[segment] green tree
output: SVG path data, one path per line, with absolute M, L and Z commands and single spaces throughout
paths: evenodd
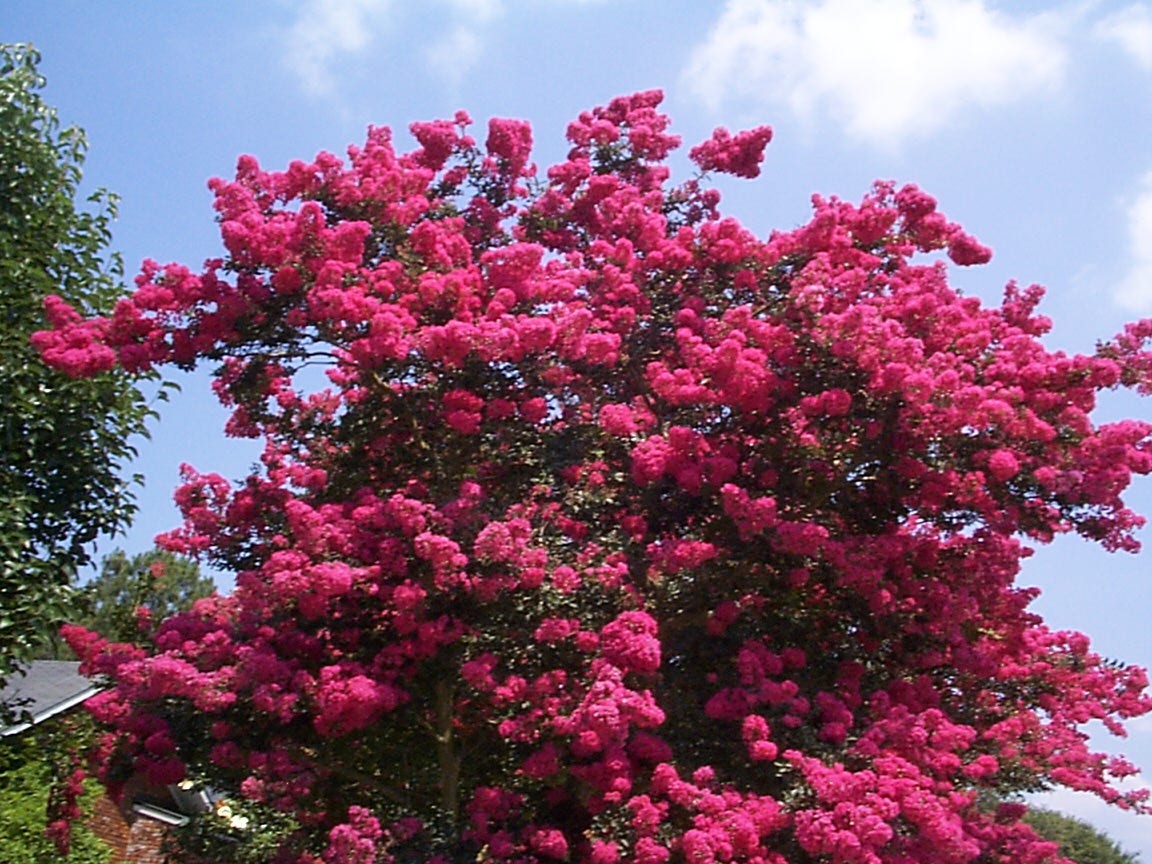
M 123 470 L 134 454 L 131 436 L 145 433 L 145 422 L 152 414 L 137 386 L 147 373 L 114 371 L 83 380 L 69 378 L 43 365 L 29 343 L 30 334 L 45 326 L 42 298 L 53 293 L 90 312 L 108 312 L 122 292 L 122 265 L 117 255 L 106 253 L 117 198 L 102 189 L 77 205 L 87 143 L 81 129 L 61 127 L 55 111 L 40 98 L 45 81 L 38 70 L 39 54 L 29 45 L 4 45 L 0 47 L 0 394 L 0 618 L 0 682 L 34 653 L 61 621 L 72 615 L 78 599 L 74 581 L 77 570 L 90 562 L 94 540 L 126 528 L 135 510 L 132 483 L 123 479 Z
M 1123 851 L 1116 842 L 1086 822 L 1065 814 L 1042 808 L 1032 808 L 1025 817 L 1025 821 L 1039 834 L 1046 839 L 1059 844 L 1062 855 L 1079 864 L 1138 864 L 1139 859 L 1135 854 Z
M 154 550 L 130 557 L 119 549 L 103 559 L 100 574 L 83 588 L 89 611 L 77 622 L 113 641 L 140 642 L 141 636 L 137 609 L 147 608 L 151 619 L 158 622 L 190 607 L 195 600 L 211 595 L 215 589 L 212 579 L 201 574 L 199 566 L 195 561 L 161 550 Z
M 70 832 L 67 854 L 62 855 L 57 843 L 45 833 L 48 825 L 51 791 L 58 780 L 55 774 L 68 760 L 69 749 L 76 743 L 68 737 L 76 730 L 66 727 L 52 729 L 0 739 L 0 864 L 41 864 L 48 861 L 58 861 L 62 864 L 107 864 L 112 851 L 80 821 L 76 821 Z M 98 783 L 87 781 L 79 805 L 83 813 L 88 813 L 101 791 Z

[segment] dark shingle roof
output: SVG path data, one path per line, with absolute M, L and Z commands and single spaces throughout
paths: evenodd
M 24 676 L 14 675 L 0 693 L 0 704 L 6 704 L 26 720 L 0 729 L 0 736 L 16 734 L 55 715 L 74 707 L 99 692 L 102 688 L 89 679 L 79 674 L 79 663 L 74 661 L 34 661 L 26 667 Z

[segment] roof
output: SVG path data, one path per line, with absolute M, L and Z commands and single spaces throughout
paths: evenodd
M 0 736 L 14 735 L 84 702 L 103 688 L 79 673 L 79 663 L 75 661 L 56 661 L 45 660 L 31 662 L 25 669 L 23 676 L 13 676 L 0 692 L 0 704 L 6 705 L 24 717 L 24 721 L 0 729 Z

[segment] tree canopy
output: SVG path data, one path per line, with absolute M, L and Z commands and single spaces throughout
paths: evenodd
M 1139 864 L 1136 855 L 1126 852 L 1113 840 L 1083 820 L 1055 811 L 1043 808 L 1032 808 L 1024 819 L 1046 839 L 1059 843 L 1061 854 L 1076 864 Z
M 102 559 L 99 574 L 83 586 L 85 613 L 74 621 L 111 640 L 121 642 L 148 642 L 153 625 L 190 608 L 196 600 L 207 597 L 216 590 L 211 577 L 202 575 L 197 562 L 164 550 L 154 550 L 129 557 L 124 551 L 117 550 Z
M 195 601 L 215 593 L 215 584 L 211 577 L 202 575 L 198 562 L 164 550 L 156 549 L 130 556 L 119 548 L 101 559 L 99 572 L 80 586 L 76 608 L 70 613 L 69 623 L 82 626 L 110 640 L 148 645 L 156 624 L 177 613 L 187 611 Z M 57 632 L 37 650 L 36 659 L 73 659 L 74 655 Z
M 0 680 L 27 658 L 75 607 L 73 579 L 78 568 L 90 562 L 93 540 L 126 528 L 133 512 L 133 495 L 122 474 L 132 455 L 131 436 L 143 433 L 148 411 L 136 384 L 140 375 L 119 370 L 85 378 L 69 377 L 44 365 L 28 341 L 32 333 L 45 326 L 43 298 L 56 295 L 87 315 L 108 312 L 123 293 L 119 258 L 106 252 L 117 199 L 101 190 L 77 205 L 86 142 L 81 130 L 61 127 L 55 112 L 39 95 L 45 83 L 38 71 L 39 55 L 29 46 L 0 45 L 0 395 L 0 612 Z
M 34 337 L 47 362 L 72 374 L 211 364 L 231 435 L 264 439 L 262 465 L 237 483 L 188 467 L 177 498 L 186 520 L 163 543 L 236 572 L 236 590 L 162 623 L 149 650 L 68 632 L 87 669 L 117 683 L 90 704 L 110 732 L 101 754 L 103 780 L 114 787 L 135 771 L 163 784 L 191 778 L 228 796 L 228 822 L 212 813 L 186 837 L 188 855 L 239 861 L 255 846 L 275 862 L 758 862 L 762 864 L 1063 861 L 1012 805 L 986 806 L 997 794 L 1065 785 L 1141 810 L 1146 796 L 1117 785 L 1136 768 L 1090 748 L 1084 724 L 1098 720 L 1114 732 L 1152 708 L 1144 671 L 1101 660 L 1081 633 L 1051 631 L 1028 607 L 1036 592 L 1014 584 L 1028 545 L 1074 531 L 1113 550 L 1133 550 L 1139 518 L 1121 500 L 1132 476 L 1152 470 L 1148 422 L 1093 422 L 1096 393 L 1112 387 L 1150 390 L 1152 321 L 1135 324 L 1085 357 L 1046 349 L 1039 287 L 1007 286 L 1002 304 L 989 307 L 949 286 L 949 265 L 980 265 L 992 254 L 915 187 L 880 182 L 859 204 L 817 197 L 809 223 L 760 239 L 720 211 L 707 172 L 756 177 L 771 130 L 718 131 L 689 152 L 701 175 L 673 186 L 665 160 L 677 144 L 655 91 L 582 113 L 568 128 L 568 159 L 538 172 L 528 123 L 493 118 L 480 145 L 467 115 L 410 126 L 417 147 L 399 153 L 387 128 L 372 128 L 364 145 L 271 172 L 242 156 L 234 180 L 211 181 L 226 254 L 201 270 L 146 262 L 135 293 L 106 317 L 85 317 L 60 298 L 47 300 L 52 328 Z

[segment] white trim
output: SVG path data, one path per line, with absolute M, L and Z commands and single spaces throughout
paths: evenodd
M 185 826 L 189 821 L 189 817 L 174 812 L 160 807 L 144 803 L 136 803 L 132 805 L 133 811 L 143 816 L 174 826 Z

